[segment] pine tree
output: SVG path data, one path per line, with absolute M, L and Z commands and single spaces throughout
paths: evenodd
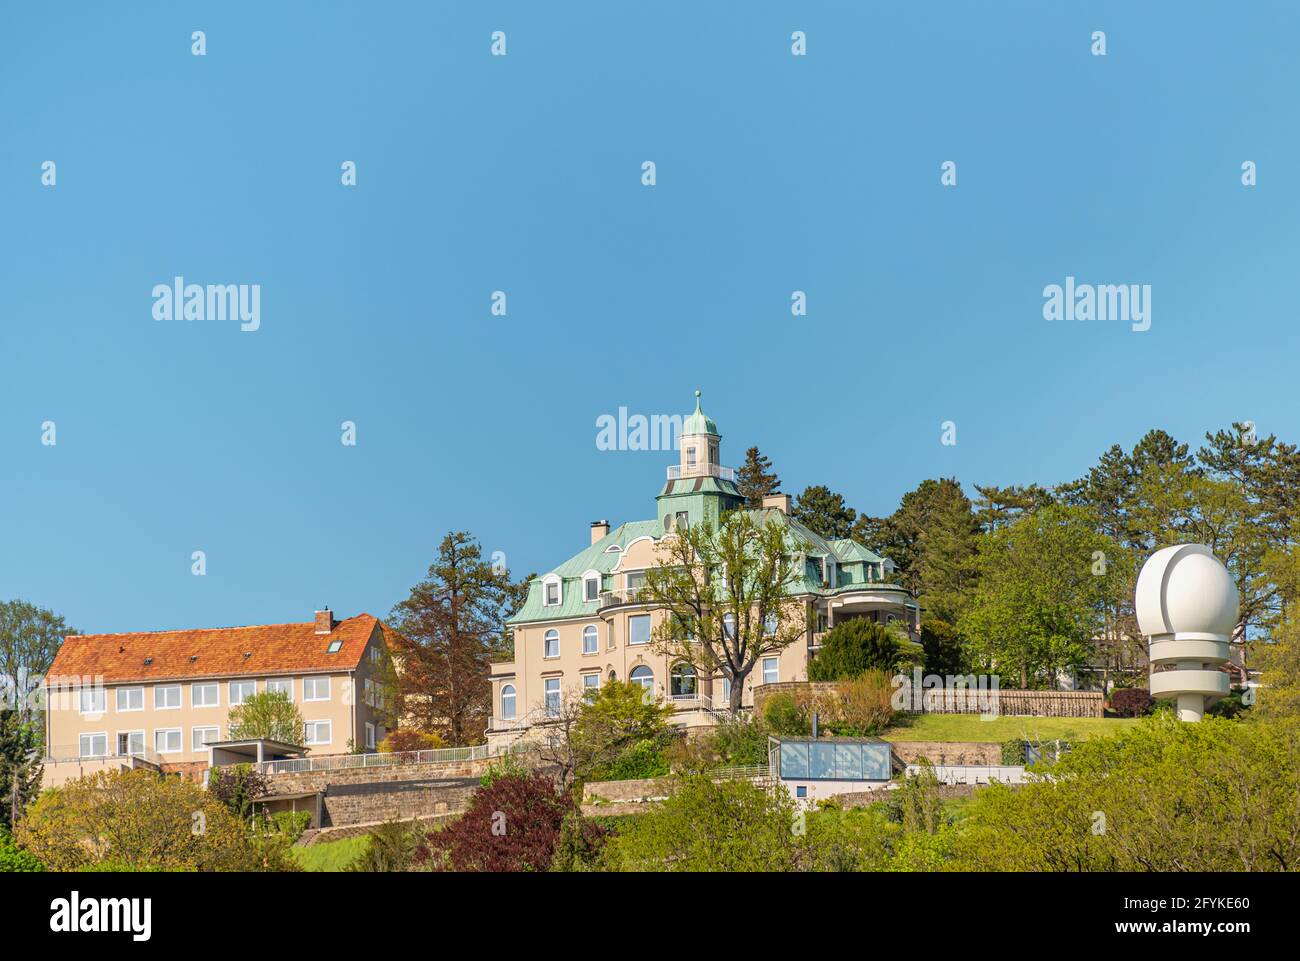
M 858 513 L 847 506 L 843 496 L 821 485 L 807 488 L 795 498 L 792 510 L 792 516 L 815 534 L 828 539 L 849 538 Z
M 737 472 L 736 486 L 746 501 L 746 506 L 752 509 L 760 509 L 764 497 L 779 492 L 781 482 L 775 472 L 771 470 L 772 464 L 769 458 L 761 453 L 757 447 L 751 447 L 747 450 L 744 464 Z

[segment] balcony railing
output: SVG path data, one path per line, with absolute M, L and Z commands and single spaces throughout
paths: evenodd
M 725 480 L 734 482 L 736 475 L 735 469 L 714 464 L 700 464 L 685 468 L 687 477 L 703 476 L 713 476 Z M 683 468 L 679 465 L 667 467 L 667 480 L 674 480 L 683 479 Z
M 619 588 L 599 593 L 598 610 L 621 605 L 650 603 L 649 594 L 645 588 Z
M 165 759 L 154 750 L 142 748 L 138 750 L 100 754 L 81 755 L 79 745 L 54 746 L 42 760 L 43 764 L 75 762 L 101 762 L 112 761 L 127 762 L 133 759 L 141 760 L 154 765 L 160 765 Z

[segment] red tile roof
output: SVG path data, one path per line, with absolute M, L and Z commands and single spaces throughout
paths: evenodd
M 330 635 L 315 634 L 315 622 L 210 629 L 68 636 L 60 648 L 46 677 L 49 684 L 69 684 L 74 677 L 102 677 L 104 682 L 344 671 L 356 669 L 379 620 L 368 614 L 361 614 L 336 623 Z M 337 653 L 327 653 L 330 643 L 343 641 Z

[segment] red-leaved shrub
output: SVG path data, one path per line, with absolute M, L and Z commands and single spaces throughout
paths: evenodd
M 1111 710 L 1122 717 L 1140 717 L 1151 713 L 1154 708 L 1155 701 L 1148 690 L 1139 688 L 1117 689 L 1111 694 L 1110 704 Z

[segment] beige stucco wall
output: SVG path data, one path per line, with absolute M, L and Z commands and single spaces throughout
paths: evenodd
M 292 698 L 304 721 L 330 721 L 330 742 L 305 746 L 309 754 L 340 754 L 365 747 L 365 723 L 375 724 L 376 742 L 384 735 L 379 711 L 365 702 L 364 681 L 373 672 L 370 649 L 384 644 L 382 631 L 376 629 L 356 671 L 262 675 L 251 677 L 204 677 L 144 682 L 105 683 L 105 712 L 94 714 L 81 714 L 77 688 L 52 691 L 49 699 L 47 755 L 58 760 L 78 757 L 81 735 L 106 733 L 108 755 L 117 755 L 119 733 L 143 731 L 146 756 L 167 763 L 207 761 L 208 751 L 192 749 L 194 728 L 217 727 L 217 741 L 229 737 L 230 687 L 232 681 L 254 681 L 258 693 L 265 692 L 271 678 L 292 680 Z M 117 691 L 121 688 L 141 688 L 143 693 L 143 709 L 132 711 L 117 711 Z M 329 677 L 329 700 L 304 700 L 304 680 L 308 677 Z M 180 728 L 182 750 L 156 754 L 156 732 Z M 193 687 L 213 683 L 218 684 L 218 700 L 215 706 L 193 706 Z M 155 708 L 155 688 L 180 686 L 180 706 L 176 708 Z

